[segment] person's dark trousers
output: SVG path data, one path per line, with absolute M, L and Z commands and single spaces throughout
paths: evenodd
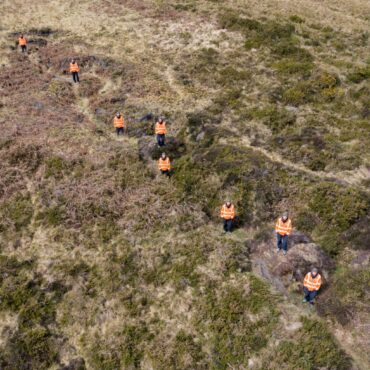
M 21 49 L 22 53 L 26 52 L 27 50 L 27 49 L 26 45 L 21 45 Z
M 168 170 L 161 170 L 161 172 L 162 174 L 167 176 L 170 177 L 171 175 L 170 171 Z
M 157 143 L 159 147 L 160 145 L 160 147 L 165 145 L 165 134 L 157 134 Z
M 317 296 L 318 292 L 319 291 L 309 291 L 305 286 L 304 288 L 304 296 L 306 297 L 304 297 L 306 301 L 310 302 L 312 305 L 314 302 L 314 298 Z
M 121 134 L 123 135 L 124 133 L 124 128 L 122 127 L 118 127 L 120 128 L 116 128 L 117 137 L 118 136 Z
M 277 234 L 277 248 L 280 249 L 284 249 L 282 250 L 287 251 L 288 247 L 288 235 L 282 235 L 278 233 Z
M 80 82 L 79 79 L 79 77 L 78 72 L 72 72 L 73 81 L 76 82 L 74 83 Z
M 223 227 L 225 232 L 231 232 L 233 224 L 233 220 L 231 219 L 224 219 L 224 222 Z

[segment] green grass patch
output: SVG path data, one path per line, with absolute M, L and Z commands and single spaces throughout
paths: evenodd
M 196 319 L 196 324 L 200 331 L 208 331 L 211 336 L 212 351 L 211 368 L 226 369 L 231 366 L 240 366 L 245 364 L 246 360 L 252 353 L 256 353 L 266 347 L 272 330 L 276 324 L 277 320 L 277 313 L 274 308 L 274 298 L 265 284 L 253 276 L 249 274 L 249 286 L 234 286 L 228 285 L 217 291 L 213 285 L 209 286 L 206 293 L 198 303 L 199 304 L 198 311 L 201 314 Z M 248 313 L 257 315 L 255 320 L 251 321 L 248 315 Z
M 298 369 L 305 370 L 310 370 L 324 368 L 342 370 L 348 370 L 352 368 L 351 362 L 347 355 L 340 349 L 333 336 L 327 329 L 325 325 L 318 321 L 303 317 L 302 320 L 303 325 L 294 341 L 285 340 L 280 343 L 272 355 L 263 364 L 261 369 L 273 369 L 282 368 L 292 370 Z

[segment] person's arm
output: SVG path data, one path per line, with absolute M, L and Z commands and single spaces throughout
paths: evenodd
M 292 225 L 291 220 L 288 225 L 288 229 L 286 234 L 289 235 L 291 235 L 292 231 Z
M 304 279 L 304 284 L 303 282 L 304 288 L 305 286 L 308 290 L 308 286 L 307 285 L 308 281 L 309 277 L 308 279 L 308 275 L 307 273 Z
M 278 219 L 275 224 L 275 231 L 277 234 L 279 227 L 279 219 Z

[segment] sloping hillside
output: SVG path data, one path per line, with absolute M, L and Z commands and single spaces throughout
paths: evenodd
M 0 6 L 0 160 L 0 369 L 33 369 L 369 369 L 369 350 L 370 162 L 370 84 L 369 33 L 370 5 L 366 0 L 183 1 L 151 0 L 31 1 L 3 0 Z M 174 175 L 169 179 L 158 174 L 156 161 L 161 153 L 154 143 L 154 119 L 139 121 L 146 114 L 166 116 L 169 132 L 166 151 L 173 160 Z M 295 229 L 287 256 L 275 254 L 274 222 L 284 209 L 289 209 Z M 314 309 L 301 304 L 303 276 L 313 265 L 319 268 L 325 281 Z M 220 206 L 228 198 L 237 206 L 238 222 L 232 235 L 223 235 L 219 217 Z M 124 137 L 116 137 L 111 121 L 118 110 L 124 113 L 128 130 Z M 73 85 L 67 67 L 74 56 L 81 67 L 81 83 Z M 24 55 L 15 46 L 20 31 L 28 38 L 28 53 Z

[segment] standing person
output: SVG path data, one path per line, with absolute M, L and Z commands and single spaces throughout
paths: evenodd
M 228 201 L 222 206 L 220 216 L 223 220 L 223 228 L 225 233 L 230 232 L 231 232 L 233 225 L 233 224 L 235 217 L 235 206 L 229 201 Z
M 78 65 L 74 58 L 73 60 L 72 58 L 70 65 L 70 72 L 72 75 L 74 83 L 79 83 L 79 72 L 80 70 Z
M 123 136 L 124 132 L 125 123 L 123 115 L 122 116 L 120 112 L 117 112 L 115 117 L 114 118 L 113 122 L 114 126 L 116 129 L 117 136 L 119 136 L 121 133 Z
M 155 133 L 157 136 L 157 143 L 159 147 L 161 147 L 165 145 L 165 135 L 167 134 L 166 123 L 163 119 L 164 118 L 159 118 L 159 119 L 155 126 Z
M 171 166 L 169 157 L 164 153 L 162 153 L 162 154 L 158 161 L 158 167 L 162 174 L 164 174 L 169 177 L 170 177 L 170 174 Z
M 318 268 L 312 268 L 311 272 L 308 272 L 305 277 L 304 282 L 304 296 L 303 303 L 308 302 L 312 305 L 314 304 L 314 300 L 317 295 L 319 290 L 321 286 L 321 276 L 318 272 Z
M 27 41 L 23 34 L 21 33 L 18 39 L 18 43 L 21 48 L 22 53 L 25 53 L 27 50 Z
M 283 250 L 284 255 L 286 255 L 288 247 L 288 238 L 292 231 L 292 223 L 290 219 L 287 211 L 285 211 L 282 216 L 277 221 L 275 226 L 275 230 L 277 235 L 277 252 L 279 253 L 282 248 Z

